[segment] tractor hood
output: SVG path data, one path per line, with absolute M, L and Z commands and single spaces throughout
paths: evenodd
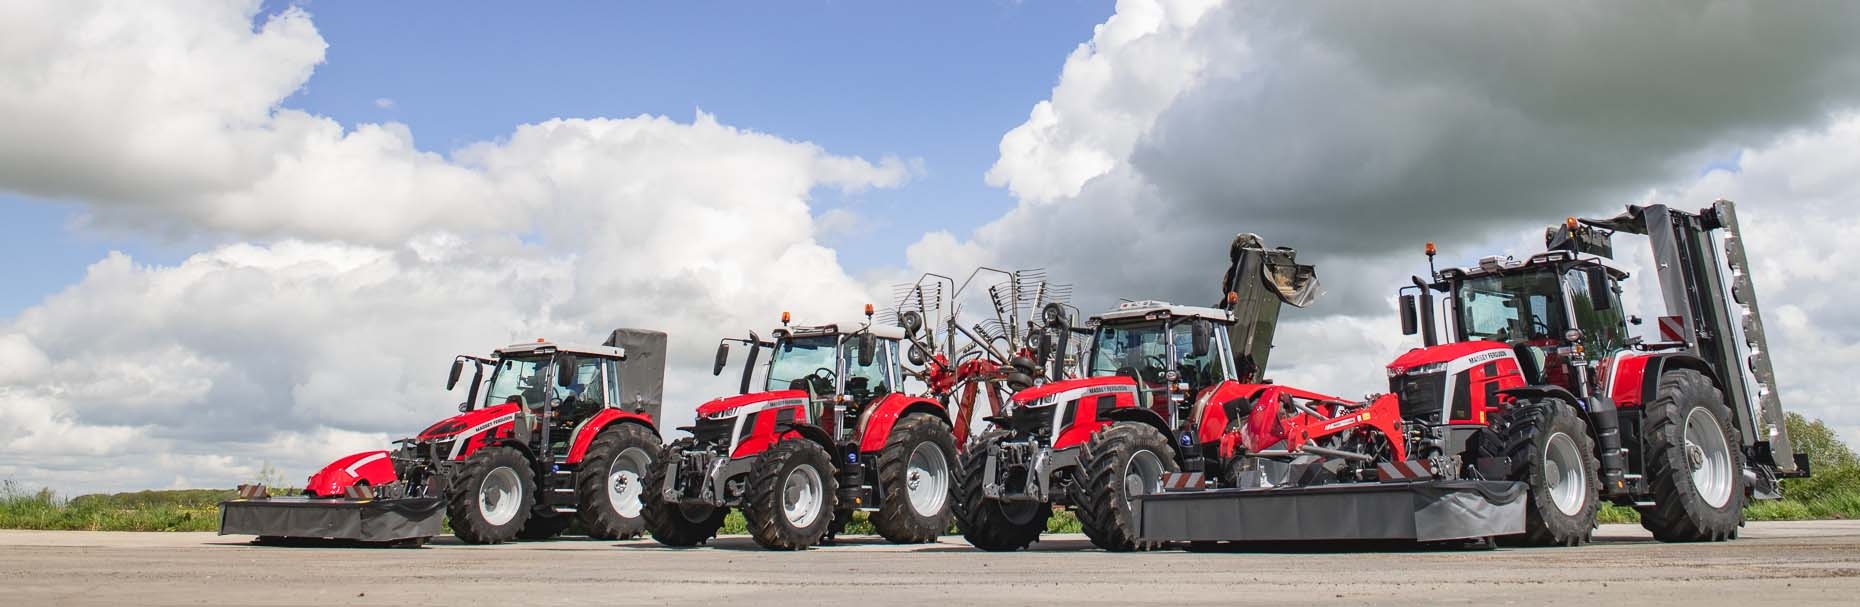
M 423 430 L 416 438 L 421 442 L 446 439 L 483 424 L 516 413 L 520 406 L 511 402 L 466 412 L 444 419 Z
M 1038 406 L 1050 404 L 1063 400 L 1071 400 L 1092 392 L 1132 391 L 1136 390 L 1136 379 L 1125 376 L 1104 376 L 1072 379 L 1050 382 L 1015 393 L 1010 400 L 1017 406 Z
M 714 399 L 699 406 L 695 412 L 699 419 L 715 419 L 731 417 L 745 410 L 762 408 L 757 405 L 780 401 L 798 399 L 804 402 L 808 396 L 807 392 L 802 390 L 779 390 L 738 395 Z
M 1391 377 L 1433 365 L 1444 365 L 1449 362 L 1486 351 L 1499 351 L 1510 352 L 1510 348 L 1502 343 L 1481 340 L 1446 344 L 1431 347 L 1415 348 L 1400 356 L 1387 366 L 1388 373 Z

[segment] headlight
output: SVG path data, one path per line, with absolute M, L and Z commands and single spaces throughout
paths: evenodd
M 1421 375 L 1433 373 L 1444 372 L 1447 368 L 1447 363 L 1443 362 L 1436 362 L 1399 371 L 1391 369 L 1388 374 L 1391 379 L 1402 375 Z

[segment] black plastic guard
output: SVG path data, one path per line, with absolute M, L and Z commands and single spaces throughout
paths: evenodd
M 1153 494 L 1136 498 L 1135 513 L 1140 539 L 1154 541 L 1283 541 L 1410 540 L 1425 542 L 1480 538 L 1516 534 L 1524 532 L 1527 486 L 1519 482 L 1458 480 L 1405 483 L 1357 483 L 1263 489 L 1224 489 Z
M 256 500 L 232 500 L 221 503 L 220 535 L 250 535 L 292 538 L 353 540 L 367 542 L 388 542 L 433 537 L 442 534 L 443 504 L 438 498 L 408 498 L 364 501 L 358 500 L 294 498 L 271 498 Z

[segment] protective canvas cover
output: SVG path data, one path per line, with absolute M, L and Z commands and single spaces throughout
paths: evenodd
M 295 498 L 272 498 L 255 500 L 234 500 L 221 503 L 220 535 L 252 535 L 291 538 L 343 540 L 370 542 L 388 542 L 437 536 L 442 533 L 443 503 L 438 498 L 410 498 L 366 501 Z
M 657 422 L 660 418 L 662 403 L 668 337 L 665 332 L 652 330 L 621 328 L 613 331 L 604 345 L 622 348 L 626 357 L 620 368 L 620 380 L 622 394 L 621 406 L 633 410 L 644 411 Z
M 1467 480 L 1406 483 L 1357 483 L 1269 489 L 1229 489 L 1153 494 L 1136 498 L 1136 515 L 1141 539 L 1161 541 L 1302 541 L 1411 540 L 1424 542 L 1481 538 L 1524 532 L 1526 485 L 1517 482 Z

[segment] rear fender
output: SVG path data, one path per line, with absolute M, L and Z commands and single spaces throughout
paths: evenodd
M 862 417 L 859 449 L 863 453 L 875 452 L 883 449 L 897 421 L 907 415 L 920 413 L 930 415 L 947 423 L 951 422 L 949 414 L 943 406 L 935 401 L 895 393 L 888 395 L 870 408 Z
M 657 435 L 657 430 L 650 416 L 615 408 L 605 408 L 575 428 L 570 438 L 570 449 L 564 464 L 579 464 L 584 458 L 593 441 L 603 432 L 616 424 L 629 423 L 642 426 Z
M 305 490 L 313 495 L 321 497 L 336 497 L 344 495 L 347 488 L 359 484 L 378 487 L 398 480 L 389 452 L 382 450 L 357 453 L 337 459 L 309 477 Z

